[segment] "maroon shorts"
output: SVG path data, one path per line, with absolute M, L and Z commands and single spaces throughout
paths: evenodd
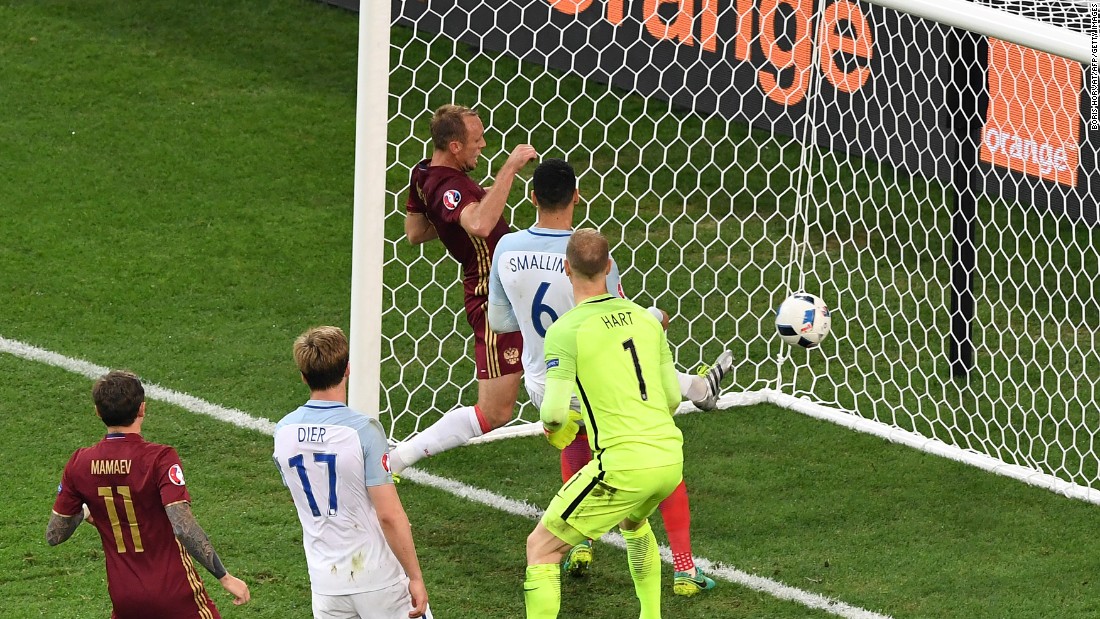
M 520 332 L 497 334 L 489 328 L 485 309 L 487 304 L 483 303 L 467 312 L 467 319 L 473 330 L 475 341 L 475 354 L 476 374 L 477 380 L 495 378 L 505 375 L 523 372 L 522 359 L 522 336 Z

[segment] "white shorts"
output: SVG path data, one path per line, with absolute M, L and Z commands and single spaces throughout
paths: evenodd
M 401 582 L 376 591 L 342 595 L 327 595 L 312 593 L 312 602 L 314 619 L 408 619 L 408 614 L 413 606 L 411 596 L 408 589 L 409 578 L 403 578 Z M 424 619 L 432 619 L 430 606 L 423 615 Z

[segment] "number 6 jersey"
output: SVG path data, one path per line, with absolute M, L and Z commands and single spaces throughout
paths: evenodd
M 564 268 L 567 243 L 573 231 L 533 227 L 504 235 L 498 243 L 492 260 L 489 281 L 489 315 L 490 327 L 499 332 L 518 331 L 522 332 L 524 379 L 530 393 L 543 394 L 545 384 L 544 339 L 549 326 L 574 306 L 572 287 Z M 607 289 L 623 297 L 618 268 L 612 259 L 612 267 L 607 279 Z

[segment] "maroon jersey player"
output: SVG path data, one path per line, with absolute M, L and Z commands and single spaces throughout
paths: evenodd
M 432 156 L 416 165 L 411 172 L 409 195 L 406 208 L 405 231 L 410 243 L 418 244 L 438 238 L 452 256 L 462 265 L 465 313 L 474 335 L 478 400 L 476 406 L 461 406 L 445 414 L 440 420 L 411 439 L 398 445 L 390 454 L 390 467 L 395 474 L 420 459 L 463 444 L 472 438 L 504 425 L 511 419 L 522 374 L 522 338 L 519 333 L 497 334 L 489 329 L 486 315 L 490 262 L 498 240 L 511 230 L 502 215 L 516 174 L 538 155 L 532 146 L 523 143 L 515 148 L 499 171 L 491 187 L 485 190 L 467 175 L 476 168 L 481 151 L 485 147 L 484 126 L 475 110 L 457 105 L 443 105 L 435 113 L 430 124 L 434 150 Z
M 113 606 L 112 619 L 157 617 L 163 619 L 214 619 L 220 616 L 195 569 L 192 557 L 215 576 L 239 605 L 247 602 L 250 596 L 247 584 L 226 572 L 208 538 L 191 513 L 190 502 L 178 453 L 171 447 L 146 441 L 140 433 L 145 416 L 144 390 L 138 378 L 128 371 L 111 371 L 96 382 L 92 392 L 97 414 L 107 426 L 108 435 L 94 446 L 78 449 L 67 462 L 45 536 L 51 547 L 67 540 L 85 517 L 100 533 L 105 558 L 109 593 Z

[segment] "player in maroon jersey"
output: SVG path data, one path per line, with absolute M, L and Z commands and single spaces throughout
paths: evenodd
M 112 619 L 214 619 L 221 618 L 192 562 L 192 557 L 217 578 L 239 606 L 250 599 L 247 584 L 228 573 L 193 515 L 178 453 L 171 447 L 145 441 L 140 433 L 145 416 L 144 390 L 139 379 L 128 371 L 112 371 L 100 378 L 92 388 L 96 412 L 109 430 L 105 438 L 94 446 L 78 449 L 66 464 L 45 537 L 52 547 L 67 540 L 85 517 L 100 533 L 105 558 L 109 592 L 113 605 Z
M 493 185 L 487 191 L 469 177 L 467 173 L 476 168 L 481 151 L 485 147 L 484 126 L 476 111 L 463 106 L 443 105 L 432 115 L 431 128 L 434 149 L 432 157 L 417 164 L 411 172 L 410 187 L 406 208 L 405 233 L 412 245 L 438 238 L 463 268 L 464 301 L 467 319 L 474 333 L 478 396 L 477 405 L 460 407 L 448 412 L 434 424 L 392 450 L 389 462 L 392 472 L 397 473 L 421 458 L 464 444 L 468 440 L 505 424 L 511 419 L 522 374 L 522 338 L 519 333 L 497 334 L 489 329 L 486 315 L 490 262 L 498 240 L 511 230 L 502 215 L 516 174 L 538 154 L 532 146 L 523 143 L 516 147 L 498 172 Z

